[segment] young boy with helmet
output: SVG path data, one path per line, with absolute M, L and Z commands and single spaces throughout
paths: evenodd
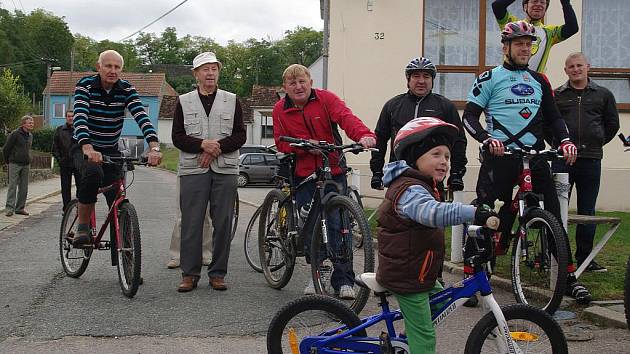
M 406 333 L 411 353 L 435 353 L 435 332 L 432 323 L 429 296 L 443 288 L 436 280 L 445 254 L 444 230 L 446 226 L 472 222 L 483 226 L 489 217 L 496 214 L 487 207 L 478 207 L 456 203 L 440 202 L 437 186 L 448 174 L 450 166 L 451 147 L 460 130 L 455 126 L 436 118 L 419 117 L 410 121 L 399 130 L 394 142 L 394 153 L 398 161 L 392 162 L 385 166 L 383 181 L 388 190 L 378 210 L 378 260 L 377 281 L 391 291 L 397 299 L 404 317 Z
M 533 25 L 536 29 L 537 37 L 532 46 L 532 57 L 529 63 L 530 69 L 539 72 L 545 72 L 547 60 L 552 46 L 565 40 L 577 33 L 579 29 L 576 15 L 570 3 L 570 0 L 560 0 L 563 12 L 565 24 L 561 25 L 548 25 L 544 24 L 544 17 L 549 6 L 550 0 L 522 0 L 522 6 L 527 17 L 523 20 Z M 492 4 L 493 12 L 500 28 L 502 30 L 507 23 L 514 22 L 519 20 L 516 16 L 512 15 L 507 9 L 515 0 L 495 0 Z

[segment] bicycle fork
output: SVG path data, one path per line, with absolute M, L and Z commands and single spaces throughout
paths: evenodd
M 492 294 L 481 296 L 484 308 L 489 308 L 496 320 L 498 326 L 487 336 L 490 338 L 494 338 L 497 346 L 498 352 L 505 353 L 522 353 L 522 352 L 516 343 L 512 338 L 507 321 L 499 305 Z

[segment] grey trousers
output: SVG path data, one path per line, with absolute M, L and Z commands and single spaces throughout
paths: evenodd
M 181 235 L 181 221 L 180 198 L 180 180 L 178 177 L 176 186 L 177 194 L 177 201 L 176 222 L 173 229 L 169 251 L 170 259 L 177 260 L 179 263 L 180 257 Z M 212 241 L 212 228 L 210 225 L 210 221 L 209 210 L 204 218 L 203 231 L 202 258 L 203 265 L 204 264 L 208 263 L 211 258 L 212 246 L 211 239 Z
M 227 273 L 227 269 L 229 257 L 232 226 L 235 200 L 237 192 L 237 175 L 218 174 L 210 170 L 204 174 L 180 176 L 181 241 L 180 256 L 180 265 L 183 275 L 200 276 L 202 264 L 202 255 L 203 223 L 206 216 L 206 209 L 209 208 L 213 228 L 212 247 L 212 260 L 208 270 L 208 277 L 224 277 Z
M 6 211 L 20 211 L 24 210 L 28 191 L 28 184 L 30 165 L 20 165 L 12 163 L 8 163 L 8 174 L 9 180 L 6 204 Z M 16 196 L 16 188 L 17 190 L 17 199 Z

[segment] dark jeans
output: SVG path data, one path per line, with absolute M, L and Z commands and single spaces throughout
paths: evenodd
M 553 166 L 553 171 L 557 173 L 564 172 L 569 173 L 569 182 L 571 186 L 569 192 L 570 197 L 573 186 L 575 186 L 577 195 L 577 213 L 580 215 L 594 215 L 600 185 L 601 169 L 601 159 L 578 158 L 573 166 L 566 166 L 563 161 L 554 161 Z M 575 258 L 578 264 L 581 264 L 592 251 L 596 225 L 592 224 L 578 224 L 576 228 L 576 246 Z
M 75 145 L 71 151 L 73 158 L 73 162 L 80 176 L 77 188 L 77 196 L 80 203 L 85 204 L 92 204 L 97 202 L 98 188 L 111 184 L 117 179 L 121 178 L 122 174 L 122 170 L 120 166 L 116 164 L 105 164 L 99 165 L 88 162 L 84 157 L 81 146 Z M 108 205 L 111 205 L 115 198 L 117 190 L 109 190 L 105 195 Z M 113 156 L 121 156 L 117 150 L 98 151 L 104 155 Z
M 72 187 L 71 189 L 72 181 L 72 176 L 74 176 L 76 187 L 78 189 L 80 178 L 79 171 L 71 167 L 62 166 L 64 167 L 60 167 L 61 189 L 62 198 L 63 202 L 63 210 L 65 211 L 66 207 L 72 198 Z
M 506 247 L 508 238 L 511 234 L 512 227 L 516 216 L 511 210 L 511 204 L 513 192 L 513 187 L 517 185 L 522 167 L 521 159 L 499 158 L 484 156 L 484 160 L 481 166 L 476 188 L 478 203 L 493 206 L 497 198 L 505 203 L 498 213 L 502 222 L 500 227 L 502 241 Z M 533 193 L 542 194 L 544 199 L 544 209 L 550 212 L 560 221 L 560 206 L 557 194 L 551 175 L 550 167 L 546 160 L 534 158 L 530 162 L 530 166 L 532 178 Z M 569 266 L 573 264 L 569 243 L 567 241 L 568 259 Z
M 335 290 L 339 290 L 342 285 L 354 285 L 354 273 L 352 267 L 352 262 L 333 262 L 334 269 L 331 278 L 331 284 Z M 341 254 L 343 251 L 340 235 L 341 231 L 341 221 L 339 217 L 333 215 L 327 219 L 329 245 L 333 252 Z M 315 181 L 311 181 L 300 188 L 295 195 L 298 211 L 305 205 L 310 203 L 316 190 Z M 310 226 L 311 228 L 302 232 L 305 236 L 304 243 L 304 249 L 307 259 L 310 263 L 310 249 L 314 225 L 305 225 L 305 227 Z M 347 183 L 346 176 L 342 174 L 334 177 L 334 181 L 342 185 L 344 196 L 347 189 Z M 320 250 L 320 262 L 324 261 L 325 249 Z M 334 186 L 328 186 L 325 191 L 328 192 L 334 191 Z M 296 177 L 295 184 L 301 183 L 304 179 Z M 351 236 L 348 241 L 352 242 Z M 350 250 L 352 245 L 350 244 Z

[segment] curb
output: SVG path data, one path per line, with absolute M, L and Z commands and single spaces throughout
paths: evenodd
M 582 313 L 584 317 L 591 321 L 602 325 L 606 327 L 612 327 L 625 329 L 628 328 L 628 325 L 624 314 L 610 309 L 602 306 L 595 305 L 587 308 Z
M 42 195 L 38 196 L 26 201 L 25 205 L 27 206 L 31 204 L 39 201 L 62 193 L 60 188 L 55 191 Z M 6 211 L 6 207 L 3 207 L 0 211 L 0 212 L 4 213 Z

